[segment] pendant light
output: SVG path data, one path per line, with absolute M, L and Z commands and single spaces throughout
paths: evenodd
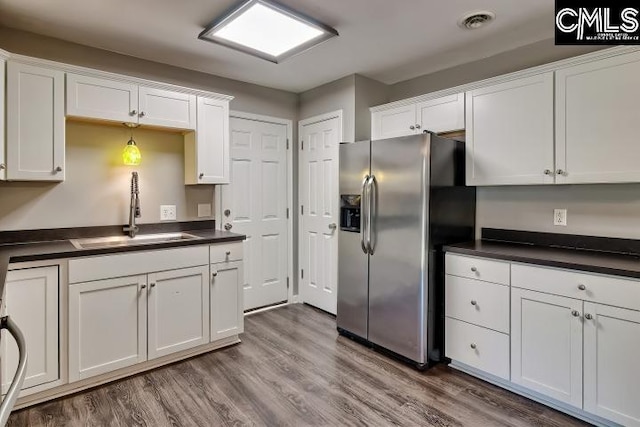
M 133 137 L 133 128 L 140 126 L 134 124 L 128 123 L 123 124 L 130 128 L 130 138 L 123 150 L 122 155 L 123 161 L 125 165 L 130 166 L 135 166 L 140 165 L 141 161 L 141 153 Z

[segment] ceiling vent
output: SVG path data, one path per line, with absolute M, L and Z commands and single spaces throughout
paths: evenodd
M 480 28 L 486 25 L 495 19 L 495 14 L 491 12 L 485 11 L 476 12 L 468 13 L 461 17 L 458 21 L 458 26 L 462 28 L 471 30 Z

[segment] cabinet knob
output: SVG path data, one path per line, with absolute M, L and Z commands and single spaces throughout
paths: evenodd
M 476 267 L 471 267 L 471 271 L 475 273 L 478 271 Z
M 594 319 L 592 318 L 594 317 L 590 314 L 588 313 L 584 315 L 585 319 L 590 320 Z
M 139 117 L 141 117 L 141 118 L 145 116 L 145 114 L 143 111 L 139 113 Z
M 146 287 L 146 284 L 142 284 L 140 288 L 142 289 L 146 289 L 147 285 Z
M 420 129 L 421 127 L 421 125 L 417 124 L 415 125 L 415 129 Z
M 545 175 L 551 175 L 554 173 L 551 170 L 547 169 L 545 169 L 544 172 Z
M 471 343 L 470 345 L 471 349 L 475 349 L 473 350 L 477 349 L 477 345 L 475 343 Z
M 586 286 L 583 284 L 579 284 L 578 287 L 578 289 L 583 291 L 586 290 Z
M 224 229 L 227 231 L 231 230 L 233 226 L 231 225 L 233 224 L 227 223 L 224 225 Z
M 153 288 L 156 286 L 156 283 L 152 283 L 154 282 L 150 283 L 150 287 Z
M 199 179 L 203 179 L 204 175 L 205 174 L 201 173 L 199 175 Z
M 408 128 L 410 128 L 410 130 L 414 130 L 415 128 L 416 127 L 412 125 Z
M 217 277 L 218 273 L 219 272 L 214 271 L 213 273 L 212 271 L 212 278 L 213 278 Z
M 560 169 L 559 168 L 556 172 L 556 174 L 560 175 L 564 175 L 567 173 L 564 170 Z
M 131 116 L 135 116 L 137 114 L 137 110 L 133 110 L 131 111 L 130 111 L 129 115 Z
M 228 217 L 230 216 L 231 212 L 229 209 L 227 209 L 224 211 L 224 215 Z
M 0 170 L 2 170 L 6 169 L 6 165 L 3 163 L 1 163 L 0 166 Z
M 571 313 L 573 317 L 578 317 L 580 316 L 580 312 L 576 310 L 573 310 Z
M 231 255 L 231 251 L 226 251 L 225 254 L 227 257 Z
M 471 305 L 473 306 L 477 306 L 477 301 L 475 300 L 471 300 Z
M 55 169 L 56 172 L 62 172 L 62 168 L 61 166 L 57 166 Z

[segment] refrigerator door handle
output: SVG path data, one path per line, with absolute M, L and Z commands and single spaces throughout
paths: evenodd
M 366 175 L 363 180 L 362 184 L 361 197 L 361 216 L 362 224 L 360 232 L 361 238 L 361 245 L 362 251 L 366 254 L 368 254 L 368 247 L 365 238 L 367 234 L 368 222 L 368 203 L 367 194 L 368 196 L 367 188 L 367 184 L 370 177 Z
M 367 189 L 368 197 L 368 205 L 367 235 L 367 246 L 369 255 L 374 255 L 375 247 L 375 224 L 377 213 L 377 181 L 374 175 L 369 178 L 368 191 Z

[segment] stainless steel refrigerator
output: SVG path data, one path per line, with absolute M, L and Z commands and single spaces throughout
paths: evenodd
M 339 332 L 413 364 L 422 369 L 441 359 L 444 339 L 444 260 L 442 245 L 474 239 L 475 220 L 475 187 L 464 187 L 464 143 L 427 133 L 418 135 L 382 140 L 340 144 L 340 211 L 337 324 Z

